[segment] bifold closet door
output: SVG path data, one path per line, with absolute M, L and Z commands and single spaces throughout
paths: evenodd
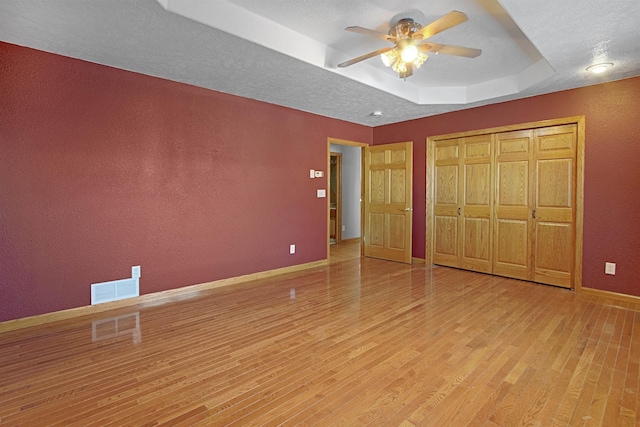
M 496 134 L 496 195 L 494 251 L 494 274 L 570 288 L 573 284 L 575 249 L 575 171 L 577 132 L 575 124 L 502 133 Z
M 533 130 L 523 130 L 496 134 L 496 193 L 495 214 L 494 259 L 493 274 L 525 280 L 532 280 L 532 256 L 533 218 L 532 211 L 535 168 L 533 148 Z
M 577 128 L 575 124 L 536 129 L 534 133 L 535 155 L 535 195 L 533 207 L 533 220 L 534 228 L 533 281 L 542 283 L 571 288 L 573 284 L 575 252 L 575 215 Z
M 434 153 L 434 212 L 433 235 L 433 263 L 453 267 L 460 267 L 461 242 L 460 238 L 462 217 L 461 212 L 461 158 L 460 139 L 456 139 L 436 141 Z
M 462 204 L 461 214 L 462 218 L 461 227 L 461 268 L 486 273 L 492 273 L 492 257 L 493 223 L 492 217 L 494 186 L 493 147 L 493 134 L 464 137 L 461 142 L 462 156 L 461 200 Z
M 491 274 L 492 268 L 491 246 L 493 233 L 492 219 L 493 188 L 492 135 L 480 135 L 436 142 L 435 150 L 434 221 L 434 239 L 433 262 L 437 264 L 467 269 Z

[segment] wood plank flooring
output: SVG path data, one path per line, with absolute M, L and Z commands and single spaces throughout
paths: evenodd
M 342 425 L 355 426 L 639 426 L 640 305 L 610 301 L 553 287 L 421 264 L 412 266 L 359 257 L 359 242 L 332 246 L 332 261 L 328 266 L 209 291 L 196 297 L 156 306 L 140 306 L 0 334 L 0 426 L 213 426 Z

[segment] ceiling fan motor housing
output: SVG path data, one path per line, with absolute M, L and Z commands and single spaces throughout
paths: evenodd
M 398 41 L 403 40 L 411 40 L 413 34 L 422 28 L 422 25 L 416 22 L 410 18 L 400 19 L 397 24 L 391 27 L 388 32 L 389 35 L 395 37 Z

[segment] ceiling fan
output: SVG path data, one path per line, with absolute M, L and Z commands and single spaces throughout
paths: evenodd
M 426 53 L 444 54 L 472 58 L 479 56 L 483 51 L 479 49 L 448 45 L 427 42 L 426 40 L 434 35 L 467 21 L 468 17 L 465 13 L 454 10 L 424 27 L 410 18 L 400 19 L 398 23 L 391 27 L 387 34 L 369 29 L 356 26 L 347 27 L 345 30 L 385 40 L 394 43 L 394 46 L 380 49 L 339 64 L 338 67 L 344 68 L 375 56 L 380 55 L 384 65 L 392 67 L 399 77 L 405 79 L 413 74 L 414 68 L 419 68 L 428 57 Z

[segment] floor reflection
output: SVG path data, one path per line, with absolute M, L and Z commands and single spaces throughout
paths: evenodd
M 140 326 L 140 316 L 138 312 L 128 314 L 92 321 L 92 341 L 95 342 L 107 340 L 128 335 L 132 335 L 132 341 L 135 345 L 142 341 L 142 336 Z

